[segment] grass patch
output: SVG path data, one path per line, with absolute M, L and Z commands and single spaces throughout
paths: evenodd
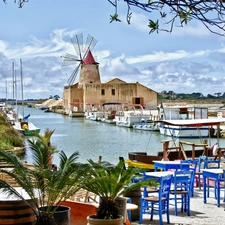
M 6 116 L 3 112 L 0 112 L 0 149 L 3 150 L 11 150 L 15 147 L 24 147 L 24 140 L 20 134 L 15 130 L 11 124 L 7 121 Z

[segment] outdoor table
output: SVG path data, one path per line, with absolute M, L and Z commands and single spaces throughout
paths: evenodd
M 204 203 L 208 202 L 207 201 L 207 178 L 214 178 L 218 185 L 217 186 L 217 206 L 220 207 L 220 180 L 223 176 L 223 169 L 202 169 L 203 181 L 203 191 Z
M 164 171 L 168 171 L 169 169 L 173 169 L 177 170 L 180 169 L 180 161 L 153 161 L 154 163 L 154 170 L 157 171 L 159 169 L 163 169 Z M 185 169 L 189 170 L 189 165 L 188 163 L 186 164 L 182 164 L 182 168 Z

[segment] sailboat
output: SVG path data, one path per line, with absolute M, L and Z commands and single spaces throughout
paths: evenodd
M 40 128 L 36 127 L 33 123 L 29 122 L 28 119 L 30 116 L 30 114 L 29 114 L 26 116 L 24 116 L 24 111 L 23 112 L 23 118 L 15 122 L 13 126 L 17 131 L 21 133 L 25 136 L 32 136 L 36 133 L 40 133 Z M 21 78 L 21 84 L 22 102 L 22 109 L 24 110 L 24 106 L 23 93 L 23 83 L 22 66 L 22 59 L 20 59 Z

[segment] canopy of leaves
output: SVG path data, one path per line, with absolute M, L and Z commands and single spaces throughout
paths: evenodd
M 225 0 L 210 0 L 206 1 L 192 0 L 123 0 L 127 5 L 127 21 L 129 25 L 132 17 L 132 8 L 136 7 L 149 13 L 149 22 L 148 26 L 150 30 L 149 33 L 163 31 L 172 32 L 174 26 L 182 27 L 188 24 L 189 21 L 194 20 L 200 21 L 205 27 L 213 33 L 225 36 L 225 26 L 224 22 L 225 10 Z M 115 16 L 111 16 L 111 21 L 120 21 L 118 13 L 118 9 L 119 7 L 118 2 L 121 0 L 108 0 L 115 8 Z M 153 19 L 153 14 L 154 12 L 158 13 L 158 17 L 159 18 L 155 19 L 155 13 Z

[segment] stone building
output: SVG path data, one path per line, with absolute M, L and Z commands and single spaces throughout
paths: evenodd
M 63 98 L 64 106 L 65 110 L 71 108 L 71 103 L 82 103 L 83 109 L 85 111 L 88 104 L 95 104 L 97 103 L 102 104 L 106 102 L 115 102 L 135 104 L 142 104 L 146 109 L 156 108 L 158 104 L 157 98 L 158 94 L 156 91 L 152 90 L 137 82 L 135 83 L 127 83 L 119 78 L 115 78 L 105 83 L 84 83 L 81 85 L 79 85 L 79 82 L 69 86 L 64 87 Z
M 87 105 L 94 104 L 102 104 L 108 102 L 114 102 L 134 104 L 140 104 L 144 106 L 148 109 L 156 108 L 158 104 L 157 100 L 158 94 L 156 91 L 152 90 L 137 82 L 135 83 L 127 83 L 121 79 L 115 78 L 105 83 L 101 83 L 100 75 L 99 70 L 99 65 L 94 59 L 90 51 L 89 51 L 86 57 L 82 61 L 80 68 L 80 73 L 79 80 L 77 83 L 70 85 L 64 87 L 63 96 L 63 104 L 65 110 L 72 110 L 75 105 L 76 105 L 78 111 L 84 111 L 87 109 Z

